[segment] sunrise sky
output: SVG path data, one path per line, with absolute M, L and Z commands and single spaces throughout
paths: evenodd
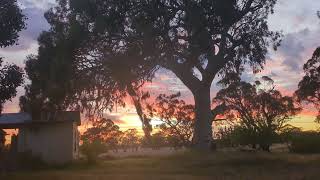
M 254 75 L 249 69 L 242 76 L 244 80 L 251 81 L 261 76 L 267 75 L 275 80 L 276 87 L 281 90 L 284 95 L 291 95 L 297 89 L 297 85 L 303 75 L 302 66 L 312 54 L 316 47 L 320 46 L 320 21 L 316 15 L 317 10 L 320 10 L 320 1 L 310 0 L 279 0 L 273 15 L 269 19 L 269 25 L 272 30 L 279 30 L 283 31 L 284 37 L 281 45 L 277 52 L 270 50 L 265 68 L 261 73 Z M 49 26 L 43 16 L 44 12 L 54 5 L 54 0 L 18 0 L 23 10 L 23 13 L 28 16 L 27 25 L 27 29 L 20 33 L 19 45 L 13 46 L 8 48 L 0 49 L 0 56 L 5 57 L 5 61 L 18 64 L 22 68 L 27 55 L 37 53 L 37 38 L 41 31 L 48 30 Z M 180 91 L 184 99 L 190 103 L 194 103 L 190 93 L 180 81 L 171 73 L 162 69 L 157 74 L 153 82 L 145 85 L 145 88 L 151 92 L 154 96 L 164 92 L 168 94 Z M 136 114 L 129 101 L 126 109 L 118 109 L 118 111 L 108 115 L 112 119 L 123 128 L 140 128 L 140 123 Z M 314 122 L 316 111 L 312 106 L 306 105 L 304 111 L 292 120 L 291 124 L 295 126 L 302 127 L 306 130 L 318 128 Z M 6 103 L 4 112 L 19 112 L 18 101 L 18 97 L 24 94 L 23 87 L 19 88 L 18 96 L 10 102 Z M 219 89 L 214 82 L 212 86 L 212 98 Z

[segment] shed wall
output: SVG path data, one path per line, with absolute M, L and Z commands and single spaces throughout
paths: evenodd
M 19 132 L 18 145 L 18 151 L 20 152 L 31 151 L 33 155 L 41 157 L 45 162 L 50 163 L 58 164 L 65 163 L 69 162 L 73 160 L 75 155 L 74 150 L 76 145 L 75 138 L 75 131 L 77 130 L 77 126 L 72 122 L 62 122 L 64 123 L 46 124 L 40 125 L 20 128 Z

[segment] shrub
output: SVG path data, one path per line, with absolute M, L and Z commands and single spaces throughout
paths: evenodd
M 106 147 L 100 140 L 96 140 L 91 142 L 89 141 L 84 141 L 80 148 L 81 153 L 85 156 L 88 163 L 91 164 L 95 164 L 97 162 L 99 154 L 105 152 L 106 148 Z
M 320 153 L 320 134 L 319 132 L 309 131 L 307 132 L 300 132 L 293 135 L 290 141 L 291 141 L 289 148 L 290 152 L 299 153 Z
M 233 147 L 241 145 L 248 146 L 250 146 L 255 149 L 259 146 L 260 149 L 266 151 L 270 151 L 270 146 L 274 143 L 279 142 L 280 137 L 279 136 L 276 132 L 270 131 L 270 129 L 261 127 L 259 130 L 245 127 L 238 125 L 237 126 L 220 130 L 218 133 L 218 137 L 217 141 L 219 147 Z
M 152 144 L 150 144 L 153 149 L 160 149 L 160 148 L 165 146 L 166 144 L 166 137 L 160 132 L 156 133 L 151 136 L 151 141 L 150 143 Z

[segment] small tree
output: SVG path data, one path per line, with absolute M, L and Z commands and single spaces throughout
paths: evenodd
M 137 129 L 129 129 L 125 131 L 124 131 L 122 135 L 120 140 L 121 142 L 121 146 L 123 147 L 124 151 L 125 151 L 130 148 L 133 150 L 137 150 L 139 145 L 139 140 L 140 140 Z
M 120 137 L 121 133 L 118 126 L 114 124 L 112 120 L 103 118 L 97 120 L 92 123 L 92 127 L 88 128 L 81 137 L 83 143 L 80 149 L 82 153 L 86 156 L 88 163 L 96 163 L 99 154 L 105 152 L 109 149 L 117 150 L 119 141 L 118 141 Z
M 113 149 L 117 149 L 119 139 L 121 135 L 121 131 L 119 130 L 119 126 L 115 125 L 112 120 L 103 118 L 93 122 L 92 125 L 93 127 L 87 129 L 81 137 L 83 141 L 91 142 L 96 142 L 100 141 L 105 144 L 107 148 Z
M 186 104 L 183 100 L 179 100 L 180 93 L 176 93 L 178 94 L 168 95 L 162 94 L 158 96 L 153 104 L 147 106 L 149 113 L 150 117 L 156 119 L 160 120 L 163 124 L 159 126 L 160 131 L 164 134 L 169 138 L 179 140 L 174 144 L 178 144 L 181 146 L 190 146 L 192 142 L 192 139 L 194 131 L 195 114 L 194 113 L 194 106 Z
M 160 132 L 154 133 L 151 138 L 151 142 L 150 144 L 153 149 L 160 149 L 160 148 L 165 146 L 166 144 L 167 146 L 167 139 L 166 134 L 164 134 L 161 130 Z
M 99 154 L 103 153 L 105 150 L 105 145 L 101 140 L 97 139 L 97 140 L 90 141 L 84 140 L 82 145 L 80 146 L 80 150 L 86 157 L 86 159 L 89 164 L 93 164 L 97 163 Z
M 316 122 L 320 123 L 320 47 L 314 51 L 314 52 L 311 58 L 307 62 L 304 66 L 305 75 L 301 81 L 299 82 L 299 86 L 297 92 L 296 90 L 295 94 L 300 102 L 303 101 L 314 104 L 315 106 L 318 110 L 318 115 L 316 119 Z
M 214 99 L 215 102 L 226 105 L 226 116 L 231 120 L 238 121 L 239 125 L 237 129 L 238 134 L 247 141 L 247 144 L 253 144 L 251 145 L 259 144 L 262 149 L 269 152 L 270 145 L 275 141 L 275 138 L 292 116 L 296 114 L 300 111 L 300 108 L 296 106 L 292 97 L 284 96 L 277 90 L 275 90 L 272 79 L 263 76 L 263 82 L 257 81 L 254 84 L 250 84 L 245 82 L 235 82 L 226 88 L 219 91 Z

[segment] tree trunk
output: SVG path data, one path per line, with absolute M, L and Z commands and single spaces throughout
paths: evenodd
M 144 133 L 146 142 L 148 144 L 152 143 L 151 142 L 151 136 L 152 128 L 151 121 L 143 112 L 141 101 L 139 96 L 136 92 L 132 86 L 133 85 L 129 85 L 127 86 L 128 94 L 130 95 L 134 105 L 136 109 L 136 111 L 142 123 L 142 129 Z
M 193 92 L 195 103 L 195 112 L 196 120 L 194 130 L 193 144 L 196 149 L 203 150 L 212 150 L 214 146 L 213 147 L 212 126 L 211 122 L 212 120 L 211 106 L 210 95 L 210 86 L 204 86 L 206 87 L 201 87 L 194 91 Z

